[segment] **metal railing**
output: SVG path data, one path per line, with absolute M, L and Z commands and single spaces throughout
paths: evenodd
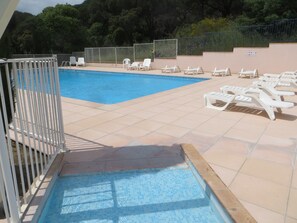
M 57 58 L 57 62 L 60 67 L 63 61 L 69 61 L 69 60 L 71 56 L 75 56 L 77 61 L 78 57 L 85 57 L 84 51 L 82 51 L 80 52 L 65 53 L 51 54 L 12 54 L 12 58 L 16 58 L 14 59 L 21 58 L 38 58 L 49 57 L 53 57 L 53 56 Z
M 162 40 L 156 40 L 152 43 L 143 43 L 135 44 L 131 47 L 105 47 L 85 48 L 85 58 L 86 62 L 93 63 L 103 63 L 122 64 L 124 58 L 129 58 L 135 61 L 141 61 L 148 57 L 152 59 L 157 58 L 176 58 L 178 50 L 178 43 L 177 39 L 164 39 Z
M 0 140 L 1 144 L 0 153 L 0 192 L 6 217 L 9 222 L 19 222 L 22 212 L 31 200 L 57 154 L 65 149 L 65 144 L 58 73 L 57 59 L 52 57 L 50 58 L 41 58 L 15 59 L 1 62 L 0 67 L 0 97 Z
M 154 40 L 154 52 L 155 58 L 156 58 L 175 59 L 178 54 L 178 40 L 176 39 L 165 39 L 161 40 Z

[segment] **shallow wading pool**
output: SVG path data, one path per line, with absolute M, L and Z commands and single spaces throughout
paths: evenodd
M 179 222 L 192 223 L 207 222 L 211 223 L 222 222 L 231 222 L 228 216 L 217 200 L 213 196 L 206 193 L 204 187 L 200 185 L 201 179 L 198 173 L 191 166 L 187 166 L 158 169 L 148 169 L 127 171 L 109 172 L 91 175 L 64 176 L 57 179 L 41 215 L 39 222 L 43 223 L 48 222 L 62 223 L 73 222 L 140 222 L 144 223 L 159 222 Z

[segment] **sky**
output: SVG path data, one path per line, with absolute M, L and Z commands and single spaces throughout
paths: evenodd
M 85 0 L 20 0 L 18 6 L 17 5 L 17 10 L 23 12 L 28 12 L 34 15 L 36 15 L 42 12 L 43 9 L 49 6 L 54 6 L 57 4 L 65 4 L 67 3 L 73 5 L 82 3 Z

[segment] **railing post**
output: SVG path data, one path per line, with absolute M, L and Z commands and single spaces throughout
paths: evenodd
M 0 152 L 0 161 L 3 178 L 5 186 L 5 188 L 10 188 L 6 190 L 7 195 L 6 197 L 8 202 L 10 214 L 11 214 L 11 222 L 15 223 L 19 222 L 19 216 L 17 203 L 17 199 L 14 192 L 13 188 L 14 188 L 12 173 L 10 168 L 9 157 L 8 155 L 6 141 L 4 132 L 2 119 L 0 118 L 0 141 L 1 145 Z M 2 111 L 0 110 L 1 117 L 2 117 Z M 9 218 L 9 215 L 5 217 Z
M 57 105 L 58 121 L 60 125 L 59 124 L 60 130 L 59 128 L 60 136 L 62 141 L 62 145 L 60 145 L 61 152 L 66 152 L 68 151 L 66 147 L 65 137 L 64 132 L 64 125 L 62 111 L 62 106 L 60 90 L 59 80 L 58 71 L 58 67 L 56 61 L 54 64 L 55 73 L 54 71 L 54 77 L 56 81 L 56 91 Z
M 14 189 L 13 176 L 11 168 L 10 160 L 8 152 L 8 148 L 6 139 L 5 134 L 5 128 L 2 111 L 3 112 L 5 112 L 5 108 L 4 108 L 1 103 L 0 108 L 0 164 L 1 178 L 3 178 L 3 181 L 6 193 L 1 197 L 6 197 L 9 208 L 9 210 L 10 216 L 6 216 L 7 220 L 10 217 L 11 222 L 15 223 L 20 221 L 18 207 L 18 201 L 16 197 L 15 191 Z M 0 60 L 0 67 L 2 66 L 6 66 L 7 62 L 3 60 Z M 0 75 L 6 75 L 4 74 L 6 73 L 2 74 L 0 69 Z M 3 96 L 2 99 L 3 101 Z
M 2 120 L 2 118 L 0 118 L 0 146 L 1 144 L 0 151 L 0 162 L 3 179 L 6 190 L 6 196 L 9 207 L 9 211 L 11 215 L 11 222 L 16 223 L 20 221 L 19 216 L 16 196 L 14 192 L 14 189 L 13 178 L 10 166 L 7 146 L 5 137 L 4 128 L 4 124 Z M 3 117 L 1 109 L 0 110 L 0 117 Z M 9 215 L 5 217 L 9 218 Z

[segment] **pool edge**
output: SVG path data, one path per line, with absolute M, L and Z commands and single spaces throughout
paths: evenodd
M 206 188 L 207 186 L 215 196 L 219 202 L 226 210 L 234 222 L 247 222 L 254 223 L 258 222 L 254 218 L 240 202 L 230 190 L 223 182 L 215 172 L 195 148 L 193 145 L 187 144 L 181 144 L 181 148 L 186 158 L 188 158 L 206 184 Z

